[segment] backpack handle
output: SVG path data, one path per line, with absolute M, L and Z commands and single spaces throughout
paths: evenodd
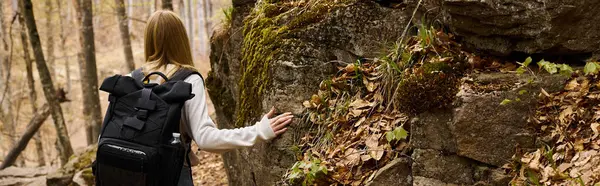
M 165 82 L 170 80 L 167 77 L 167 76 L 160 72 L 152 72 L 150 73 L 144 77 L 145 78 L 141 81 L 144 82 L 145 82 L 150 79 L 148 78 L 153 75 L 158 75 L 162 77 L 165 81 Z

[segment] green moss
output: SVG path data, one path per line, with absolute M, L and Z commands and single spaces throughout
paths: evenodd
M 91 166 L 90 168 L 88 168 L 84 169 L 81 175 L 81 176 L 85 181 L 87 185 L 94 185 L 95 181 L 95 176 L 93 174 Z
M 263 17 L 262 13 L 257 13 L 256 17 L 247 21 L 244 27 L 244 39 L 242 51 L 241 71 L 241 78 L 239 83 L 240 95 L 237 107 L 236 127 L 244 126 L 247 119 L 256 115 L 261 109 L 260 99 L 269 84 L 269 66 L 274 55 L 278 54 L 278 43 L 280 36 L 274 23 L 270 18 Z
M 447 64 L 447 63 L 442 62 L 438 62 L 436 63 L 428 63 L 424 64 L 421 68 L 422 68 L 424 73 L 433 73 L 437 72 L 452 73 L 452 67 Z
M 246 122 L 258 116 L 262 110 L 262 101 L 263 95 L 271 83 L 270 70 L 270 65 L 280 57 L 281 51 L 286 45 L 286 40 L 290 34 L 322 19 L 325 15 L 333 6 L 318 4 L 315 6 L 309 6 L 296 8 L 292 8 L 290 3 L 270 1 L 263 1 L 257 5 L 244 22 L 243 33 L 244 37 L 241 54 L 242 58 L 240 66 L 239 97 L 236 109 L 235 127 L 240 127 L 244 126 Z
M 74 168 L 76 170 L 82 170 L 82 169 L 90 167 L 96 155 L 96 151 L 95 150 L 91 150 L 85 152 L 78 157 L 78 161 L 76 163 L 75 161 Z

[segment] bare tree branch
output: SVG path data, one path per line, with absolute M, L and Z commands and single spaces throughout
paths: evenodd
M 50 114 L 50 108 L 47 102 L 41 108 L 41 110 L 37 112 L 29 122 L 26 130 L 19 140 L 9 152 L 0 166 L 0 170 L 10 166 L 14 163 L 22 151 L 27 147 L 28 143 L 44 122 Z M 55 93 L 59 103 L 68 101 L 66 98 L 65 92 L 61 89 Z

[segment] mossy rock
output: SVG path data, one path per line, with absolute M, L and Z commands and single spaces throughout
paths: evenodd
M 95 181 L 95 176 L 93 174 L 92 168 L 90 167 L 88 168 L 87 168 L 82 171 L 81 178 L 83 178 L 85 181 L 87 185 L 94 185 Z
M 91 171 L 91 167 L 92 163 L 96 158 L 97 145 L 93 145 L 88 147 L 82 152 L 74 155 L 70 157 L 68 162 L 62 167 L 56 171 L 48 175 L 46 181 L 47 185 L 69 185 L 73 183 L 73 177 L 77 172 L 83 171 L 82 175 L 84 179 L 88 183 L 93 183 L 94 179 L 93 175 Z
M 257 3 L 255 8 L 248 17 L 244 21 L 243 31 L 244 39 L 242 45 L 240 67 L 240 71 L 241 77 L 238 83 L 239 87 L 239 102 L 236 106 L 236 116 L 235 127 L 242 127 L 251 119 L 258 116 L 262 110 L 262 106 L 261 102 L 264 94 L 270 86 L 272 82 L 270 67 L 272 63 L 280 58 L 282 54 L 282 50 L 286 50 L 292 48 L 287 41 L 293 38 L 293 34 L 306 27 L 323 19 L 329 11 L 333 10 L 337 7 L 353 0 L 347 0 L 347 2 L 327 3 L 319 3 L 314 6 L 296 7 L 288 3 L 271 1 L 261 1 Z

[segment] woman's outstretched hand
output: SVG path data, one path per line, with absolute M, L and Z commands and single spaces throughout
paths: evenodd
M 272 109 L 265 116 L 269 119 L 270 125 L 272 129 L 277 136 L 287 131 L 287 130 L 286 126 L 291 122 L 294 116 L 293 116 L 291 112 L 287 112 L 274 117 L 275 113 L 275 109 L 273 106 Z

